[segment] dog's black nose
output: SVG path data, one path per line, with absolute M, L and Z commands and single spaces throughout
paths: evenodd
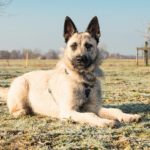
M 76 56 L 76 60 L 79 62 L 86 62 L 87 61 L 87 57 L 84 55 L 82 56 Z

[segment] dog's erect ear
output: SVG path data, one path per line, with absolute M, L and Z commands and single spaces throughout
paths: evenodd
M 64 27 L 64 31 L 63 35 L 65 39 L 65 43 L 66 41 L 66 44 L 69 39 L 73 34 L 78 32 L 72 20 L 67 16 L 65 19 Z
M 100 31 L 98 20 L 99 19 L 95 16 L 96 17 L 93 17 L 88 26 L 86 30 L 86 32 L 89 32 L 93 38 L 94 37 L 96 40 L 98 44 L 99 41 L 99 37 L 101 36 Z

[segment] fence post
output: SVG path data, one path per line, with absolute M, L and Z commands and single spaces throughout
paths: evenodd
M 136 49 L 136 63 L 138 67 L 138 49 Z
M 146 50 L 144 50 L 143 58 L 144 60 L 144 65 L 146 65 L 147 67 L 148 63 L 148 51 Z M 147 41 L 145 41 L 145 49 L 147 46 Z

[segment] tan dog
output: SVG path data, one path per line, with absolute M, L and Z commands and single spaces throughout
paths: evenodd
M 65 20 L 64 31 L 64 37 L 67 44 L 62 57 L 58 63 L 55 69 L 48 71 L 36 71 L 25 74 L 15 79 L 10 88 L 8 95 L 7 102 L 10 114 L 15 115 L 24 115 L 29 113 L 40 114 L 53 117 L 62 119 L 65 118 L 70 118 L 75 121 L 81 123 L 86 123 L 100 127 L 115 126 L 115 122 L 112 120 L 117 120 L 121 122 L 129 123 L 134 121 L 137 122 L 140 120 L 141 116 L 137 115 L 125 114 L 121 110 L 112 108 L 103 108 L 101 105 L 101 88 L 99 78 L 103 76 L 103 73 L 99 66 L 101 59 L 100 53 L 97 47 L 99 40 L 100 35 L 100 31 L 97 17 L 94 17 L 89 24 L 86 32 L 82 33 L 78 33 L 77 29 L 72 21 L 68 16 Z M 7 96 L 7 91 L 4 93 L 5 90 L 1 88 L 0 92 L 2 96 Z

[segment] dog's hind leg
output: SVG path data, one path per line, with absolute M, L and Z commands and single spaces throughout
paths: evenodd
M 28 109 L 27 104 L 28 94 L 29 86 L 26 80 L 22 77 L 19 77 L 15 79 L 11 86 L 9 91 L 8 96 L 7 102 L 10 114 L 15 115 L 13 116 L 24 115 L 28 113 Z
M 102 118 L 114 120 L 119 120 L 117 121 L 126 123 L 135 122 L 139 122 L 141 120 L 141 116 L 136 114 L 132 115 L 133 114 L 128 114 L 124 113 L 120 110 L 116 108 L 107 108 L 101 107 L 99 110 L 98 115 Z

